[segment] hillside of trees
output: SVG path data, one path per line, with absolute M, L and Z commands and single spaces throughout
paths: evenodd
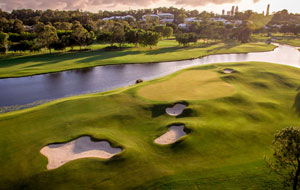
M 147 46 L 151 48 L 157 44 L 160 39 L 164 38 L 168 38 L 174 35 L 179 44 L 185 46 L 195 42 L 201 38 L 205 41 L 212 40 L 235 40 L 244 43 L 251 41 L 251 33 L 266 33 L 279 32 L 296 35 L 300 34 L 300 15 L 296 14 L 291 14 L 286 10 L 279 11 L 270 16 L 266 16 L 249 10 L 244 12 L 238 12 L 231 16 L 225 15 L 217 15 L 213 13 L 186 10 L 172 7 L 168 8 L 162 7 L 163 8 L 134 10 L 124 11 L 99 11 L 98 13 L 84 12 L 78 10 L 72 11 L 46 10 L 46 11 L 26 9 L 18 10 L 14 10 L 9 13 L 0 9 L 0 52 L 5 53 L 9 51 L 17 52 L 28 51 L 34 52 L 46 48 L 51 52 L 52 49 L 64 51 L 67 47 L 79 46 L 81 51 L 84 47 L 95 42 L 104 43 L 108 43 L 112 47 L 117 47 L 121 48 L 126 44 L 132 44 L 136 47 L 139 46 Z M 171 23 L 163 23 L 158 19 L 142 19 L 143 15 L 159 13 L 157 12 L 170 13 L 174 15 L 174 21 Z M 180 28 L 179 24 L 186 23 L 184 19 L 192 17 L 202 21 L 200 22 L 189 22 L 187 28 Z M 106 20 L 104 19 L 112 16 L 124 16 L 129 14 L 135 18 L 117 19 Z M 211 18 L 219 18 L 226 19 L 227 23 L 212 20 Z

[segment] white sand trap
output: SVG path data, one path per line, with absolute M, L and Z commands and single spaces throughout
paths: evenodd
M 115 148 L 111 147 L 109 141 L 100 141 L 96 142 L 92 141 L 90 136 L 83 136 L 81 137 L 69 142 L 60 144 L 51 144 L 42 148 L 40 152 L 48 158 L 48 162 L 47 169 L 53 169 L 57 168 L 70 161 L 82 158 L 86 158 L 88 157 L 108 159 L 121 152 L 123 150 L 120 148 Z
M 225 74 L 228 74 L 233 73 L 233 69 L 225 69 L 223 70 Z
M 187 106 L 183 104 L 175 104 L 174 106 L 170 108 L 166 108 L 166 113 L 169 115 L 173 116 L 177 116 L 181 114 L 182 114 L 183 111 Z
M 184 132 L 184 125 L 179 125 L 181 126 L 171 126 L 167 132 L 161 136 L 156 139 L 155 140 L 154 142 L 158 144 L 170 144 L 175 143 L 178 139 L 187 134 L 188 133 Z

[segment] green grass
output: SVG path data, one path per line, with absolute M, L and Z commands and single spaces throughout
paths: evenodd
M 277 39 L 276 42 L 289 45 L 297 47 L 300 47 L 300 37 L 288 36 L 290 37 L 282 37 Z
M 0 60 L 0 78 L 15 77 L 27 76 L 73 69 L 98 66 L 101 65 L 122 64 L 131 63 L 142 63 L 157 62 L 181 60 L 195 58 L 213 54 L 232 53 L 240 53 L 264 51 L 269 51 L 274 50 L 275 46 L 262 43 L 257 43 L 239 44 L 235 43 L 225 44 L 221 43 L 213 44 L 205 44 L 200 41 L 196 44 L 192 45 L 189 47 L 179 47 L 177 43 L 174 39 L 169 40 L 164 40 L 159 42 L 158 46 L 152 49 L 140 47 L 141 48 L 129 48 L 119 51 L 104 51 L 98 48 L 103 47 L 103 45 L 94 45 L 92 49 L 94 51 L 69 53 L 70 52 L 38 55 L 5 58 Z
M 289 35 L 285 35 L 281 33 L 274 33 L 276 34 L 272 34 L 272 37 L 268 37 L 267 34 L 258 34 L 252 35 L 252 37 L 254 41 L 258 41 L 263 42 L 268 40 L 272 38 L 275 38 L 275 42 L 282 44 L 285 44 L 296 47 L 300 47 L 300 36 Z
M 0 114 L 0 189 L 57 189 L 103 189 L 107 190 L 144 189 L 150 190 L 215 189 L 251 189 L 255 190 L 276 189 L 283 189 L 280 185 L 280 179 L 269 171 L 264 163 L 263 156 L 271 154 L 270 146 L 275 132 L 280 129 L 291 126 L 300 126 L 299 100 L 300 70 L 292 67 L 267 63 L 227 63 L 201 66 L 178 72 L 201 71 L 207 71 L 219 76 L 221 80 L 236 88 L 236 93 L 218 99 L 198 100 L 185 101 L 188 105 L 182 116 L 172 117 L 164 113 L 164 109 L 169 106 L 171 102 L 157 101 L 141 98 L 137 95 L 138 90 L 152 84 L 173 79 L 178 73 L 153 81 L 149 81 L 127 88 L 120 89 L 109 92 L 66 98 L 24 110 L 4 114 Z M 116 146 L 122 146 L 125 150 L 121 155 L 109 161 L 93 158 L 81 159 L 70 162 L 57 169 L 50 171 L 46 170 L 47 160 L 39 151 L 44 146 L 50 143 L 68 141 L 82 135 L 90 135 L 99 139 L 108 139 Z M 191 132 L 180 142 L 169 146 L 163 146 L 153 143 L 154 139 L 166 131 L 169 124 L 183 122 Z M 232 74 L 222 74 L 223 68 L 231 68 L 238 71 Z M 186 84 L 194 78 L 186 77 Z M 208 89 L 217 93 L 219 89 Z
M 170 79 L 149 85 L 142 88 L 137 92 L 139 96 L 153 100 L 164 101 L 169 101 L 192 100 L 202 100 L 213 99 L 231 95 L 235 92 L 235 88 L 219 78 L 218 74 L 214 72 L 210 71 L 192 70 L 194 71 L 186 71 L 175 76 Z M 214 90 L 218 88 L 218 91 Z

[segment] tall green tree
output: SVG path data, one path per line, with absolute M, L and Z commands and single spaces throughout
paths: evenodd
M 0 20 L 0 31 L 5 32 L 9 32 L 10 31 L 9 27 L 10 28 L 9 22 L 5 17 L 1 17 Z
M 115 26 L 112 34 L 113 40 L 113 42 L 118 44 L 120 48 L 121 48 L 124 43 L 125 43 L 125 35 L 124 28 L 121 26 Z
M 180 45 L 187 46 L 191 43 L 196 43 L 198 40 L 198 36 L 194 33 L 180 33 L 176 35 L 176 40 L 179 44 Z
M 97 36 L 97 41 L 100 43 L 110 43 L 111 46 L 113 46 L 113 42 L 112 37 L 113 36 L 112 32 L 99 32 Z
M 173 35 L 173 28 L 171 27 L 165 27 L 162 33 L 162 36 L 168 38 Z
M 283 185 L 286 187 L 291 187 L 295 190 L 300 188 L 299 178 L 300 174 L 300 128 L 296 127 L 290 127 L 284 129 L 280 131 L 275 134 L 275 138 L 272 144 L 273 151 L 274 151 L 272 159 L 266 158 L 267 165 L 271 170 L 283 178 Z
M 25 31 L 25 29 L 22 21 L 18 19 L 11 20 L 12 24 L 13 22 L 12 27 L 12 31 L 10 32 L 20 33 Z
M 154 31 L 160 34 L 161 35 L 162 35 L 164 30 L 165 30 L 166 27 L 163 25 L 159 25 L 154 27 Z
M 129 29 L 131 30 L 127 30 L 125 33 L 125 38 L 127 43 L 130 43 L 135 45 L 136 48 L 138 46 L 139 34 L 139 30 L 135 29 Z
M 45 25 L 43 29 L 38 35 L 38 36 L 40 43 L 41 46 L 44 47 L 48 48 L 48 49 L 51 55 L 51 44 L 57 41 L 58 39 L 57 32 L 55 28 L 56 27 L 54 27 L 50 25 Z
M 82 45 L 84 45 L 86 43 L 87 37 L 88 39 L 90 34 L 78 21 L 74 23 L 72 28 L 73 32 L 72 35 L 75 40 L 80 47 L 80 51 L 82 49 Z
M 246 25 L 243 25 L 239 27 L 234 29 L 233 32 L 232 37 L 242 43 L 248 43 L 251 39 L 252 30 Z
M 9 38 L 8 34 L 1 32 L 0 33 L 0 53 L 6 53 L 8 49 L 8 36 Z
M 149 46 L 151 50 L 152 48 L 152 46 L 156 46 L 160 38 L 160 37 L 159 33 L 150 31 L 147 31 L 142 33 L 139 36 L 139 43 L 143 46 Z

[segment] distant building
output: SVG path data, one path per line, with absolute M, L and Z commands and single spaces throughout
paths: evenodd
M 232 6 L 231 12 L 231 16 L 235 16 L 234 15 L 235 6 Z
M 188 23 L 193 22 L 202 22 L 202 20 L 200 19 L 198 19 L 194 17 L 190 17 L 183 20 Z
M 227 20 L 223 18 L 219 17 L 220 18 L 210 18 L 209 21 L 217 22 L 221 22 L 225 23 Z
M 221 22 L 225 24 L 226 25 L 232 24 L 233 23 L 223 18 L 219 17 L 220 18 L 210 18 L 209 21 L 216 22 Z
M 237 6 L 236 5 L 235 11 L 235 15 L 237 15 L 239 11 L 239 7 Z
M 183 29 L 187 29 L 187 24 L 183 23 L 179 24 L 178 23 L 178 28 Z
M 148 19 L 153 20 L 159 19 L 159 16 L 155 14 L 146 14 L 148 15 L 143 15 L 142 18 L 143 21 L 146 21 L 146 18 L 150 18 Z
M 177 26 L 181 29 L 187 29 L 191 26 L 193 22 L 202 22 L 202 20 L 200 19 L 198 19 L 194 17 L 188 17 L 190 18 L 185 18 L 184 21 L 185 22 L 180 24 Z
M 273 24 L 272 27 L 275 28 L 280 28 L 284 25 L 282 24 Z
M 237 25 L 242 25 L 243 23 L 243 21 L 241 20 L 238 20 L 234 21 L 234 24 Z
M 225 10 L 223 8 L 222 13 L 223 17 L 225 14 Z
M 142 20 L 144 20 L 145 21 L 147 17 L 151 20 L 155 20 L 157 19 L 162 23 L 172 23 L 174 20 L 174 15 L 169 13 L 159 13 L 157 14 L 151 14 L 143 15 Z
M 135 21 L 136 19 L 131 15 L 125 15 L 127 16 L 123 16 L 122 19 L 126 20 L 129 19 L 127 20 L 131 19 Z
M 24 25 L 24 29 L 27 31 L 32 31 L 33 30 L 33 26 Z
M 158 16 L 161 22 L 166 23 L 172 23 L 174 20 L 174 15 L 169 13 L 159 13 Z
M 269 13 L 270 9 L 270 4 L 268 4 L 267 7 L 266 16 L 270 16 L 269 15 L 270 11 Z
M 135 20 L 136 20 L 133 16 L 129 15 L 125 15 L 127 16 L 113 16 L 108 18 L 104 18 L 102 19 L 103 21 L 110 20 L 132 20 L 130 19 Z

